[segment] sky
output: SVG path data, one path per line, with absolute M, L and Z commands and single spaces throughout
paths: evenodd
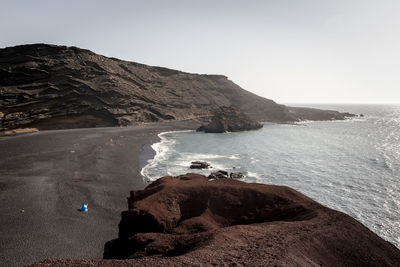
M 46 43 L 73 46 L 88 49 L 100 54 L 150 65 L 166 67 L 194 73 L 223 74 L 246 90 L 282 103 L 400 103 L 400 0 L 317 0 L 235 1 L 181 0 L 105 1 L 11 0 L 0 0 L 0 47 L 4 47 L 32 43 Z

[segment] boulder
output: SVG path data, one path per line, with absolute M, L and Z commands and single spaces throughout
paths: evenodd
M 206 162 L 198 161 L 194 161 L 192 162 L 191 163 L 191 164 L 190 168 L 193 169 L 206 169 L 210 168 L 210 164 Z
M 239 172 L 234 173 L 233 171 L 231 174 L 230 172 L 230 178 L 233 179 L 240 179 L 244 178 L 244 177 L 243 173 Z
M 208 179 L 215 179 L 228 178 L 228 172 L 220 170 L 219 171 L 211 173 L 208 177 Z

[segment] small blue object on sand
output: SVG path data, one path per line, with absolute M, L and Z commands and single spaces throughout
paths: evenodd
M 80 208 L 80 211 L 85 212 L 89 211 L 88 210 L 88 205 L 86 204 L 82 204 Z

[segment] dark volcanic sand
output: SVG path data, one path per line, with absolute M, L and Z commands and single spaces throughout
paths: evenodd
M 158 140 L 157 133 L 164 131 L 187 129 L 194 129 L 200 125 L 196 123 L 186 122 L 175 122 L 123 128 L 101 128 L 49 131 L 11 137 L 0 138 L 0 262 L 0 266 L 19 266 L 50 258 L 73 258 L 102 259 L 104 244 L 118 235 L 118 227 L 121 211 L 127 210 L 126 197 L 131 189 L 142 189 L 145 185 L 140 174 L 141 153 L 145 144 L 149 144 Z M 88 203 L 89 213 L 78 212 L 78 208 L 83 203 Z

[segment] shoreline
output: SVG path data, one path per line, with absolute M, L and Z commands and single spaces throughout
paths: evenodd
M 158 142 L 154 142 L 151 144 L 146 144 L 144 149 L 147 150 L 145 151 L 143 152 L 147 160 L 145 165 L 141 165 L 141 169 L 140 174 L 142 175 L 143 179 L 146 184 L 153 182 L 152 178 L 148 177 L 145 173 L 147 168 L 149 168 L 159 160 L 158 158 L 164 153 L 162 152 L 166 152 L 168 150 L 161 150 L 161 148 L 165 148 L 166 147 L 164 143 L 168 142 L 170 139 L 164 137 L 164 135 L 176 133 L 185 133 L 194 132 L 194 130 L 175 130 L 173 131 L 169 131 L 161 132 L 157 135 L 159 139 L 159 141 Z M 165 174 L 160 177 L 167 175 L 168 174 Z M 146 151 L 150 149 L 152 151 Z M 149 156 L 152 155 L 152 157 Z
M 28 134 L 0 138 L 0 150 L 4 151 L 0 156 L 0 198 L 2 202 L 0 209 L 2 215 L 0 219 L 0 266 L 19 266 L 33 263 L 49 258 L 69 258 L 102 259 L 104 244 L 108 241 L 118 237 L 118 227 L 121 212 L 127 208 L 126 198 L 131 190 L 143 189 L 146 185 L 140 173 L 148 160 L 152 158 L 151 144 L 158 142 L 158 134 L 166 131 L 196 129 L 198 122 L 168 122 L 129 127 L 115 127 L 76 129 L 44 131 Z M 88 203 L 88 212 L 84 213 L 77 211 L 81 203 Z
M 275 181 L 269 183 L 280 185 L 284 184 L 300 191 L 317 201 L 329 207 L 343 212 L 351 216 L 365 225 L 381 237 L 391 243 L 400 248 L 397 236 L 390 235 L 392 229 L 397 229 L 391 226 L 393 222 L 391 214 L 397 214 L 397 211 L 389 206 L 386 210 L 378 210 L 386 215 L 383 219 L 372 215 L 368 215 L 368 212 L 375 201 L 365 202 L 367 204 L 362 204 L 345 203 L 345 201 L 353 201 L 357 203 L 357 197 L 352 196 L 342 193 L 343 198 L 335 197 L 332 192 L 349 192 L 349 188 L 353 188 L 355 193 L 360 194 L 366 190 L 362 185 L 362 181 L 357 185 L 357 178 L 349 176 L 355 184 L 350 181 L 346 181 L 351 185 L 348 187 L 342 184 L 332 186 L 333 180 L 329 180 L 329 174 L 325 183 L 317 184 L 327 193 L 318 195 L 317 189 L 306 188 L 305 183 L 297 182 L 289 179 L 281 178 L 278 174 L 274 177 L 280 177 L 281 181 Z M 187 150 L 178 148 L 184 148 L 191 142 L 198 144 L 208 143 L 203 139 L 199 139 L 195 141 L 187 139 L 180 139 L 179 135 L 165 135 L 168 139 L 172 138 L 182 144 L 177 147 L 169 142 L 165 143 L 166 149 L 179 150 L 168 152 L 167 158 L 163 157 L 164 164 L 156 165 L 156 168 L 152 168 L 149 176 L 155 178 L 157 174 L 166 173 L 165 175 L 176 176 L 189 172 L 185 166 L 189 166 L 189 159 L 193 152 L 181 157 L 179 152 L 190 152 Z M 262 170 L 258 170 L 255 168 L 242 171 L 245 175 L 244 181 L 268 184 L 269 182 L 265 180 L 268 174 Z M 206 170 L 202 172 L 192 171 L 207 176 L 214 170 Z M 214 165 L 211 158 L 201 158 L 199 155 L 198 160 L 206 161 Z M 344 124 L 353 121 L 359 122 L 356 120 L 350 120 L 340 124 L 343 129 L 349 127 Z M 371 195 L 371 199 L 385 198 L 381 195 L 378 196 Z M 223 151 L 222 155 L 229 155 L 234 152 L 229 152 Z M 246 180 L 249 175 L 256 180 L 254 181 Z M 312 179 L 318 183 L 318 179 L 309 175 Z M 211 156 L 219 153 L 214 151 L 209 154 Z M 323 125 L 330 125 L 330 122 L 322 122 Z M 225 168 L 216 168 L 229 171 L 229 167 Z M 340 169 L 331 169 L 339 172 L 340 174 Z M 304 178 L 308 180 L 308 176 L 300 176 Z M 386 199 L 390 199 L 390 195 L 386 195 Z M 228 166 L 228 162 L 221 165 Z M 356 123 L 351 125 L 358 127 Z M 256 170 L 256 172 L 249 172 L 252 170 Z M 345 171 L 344 175 L 349 175 Z M 325 190 L 329 187 L 333 189 Z M 247 164 L 244 166 L 251 166 Z M 178 137 L 177 139 L 172 137 Z

